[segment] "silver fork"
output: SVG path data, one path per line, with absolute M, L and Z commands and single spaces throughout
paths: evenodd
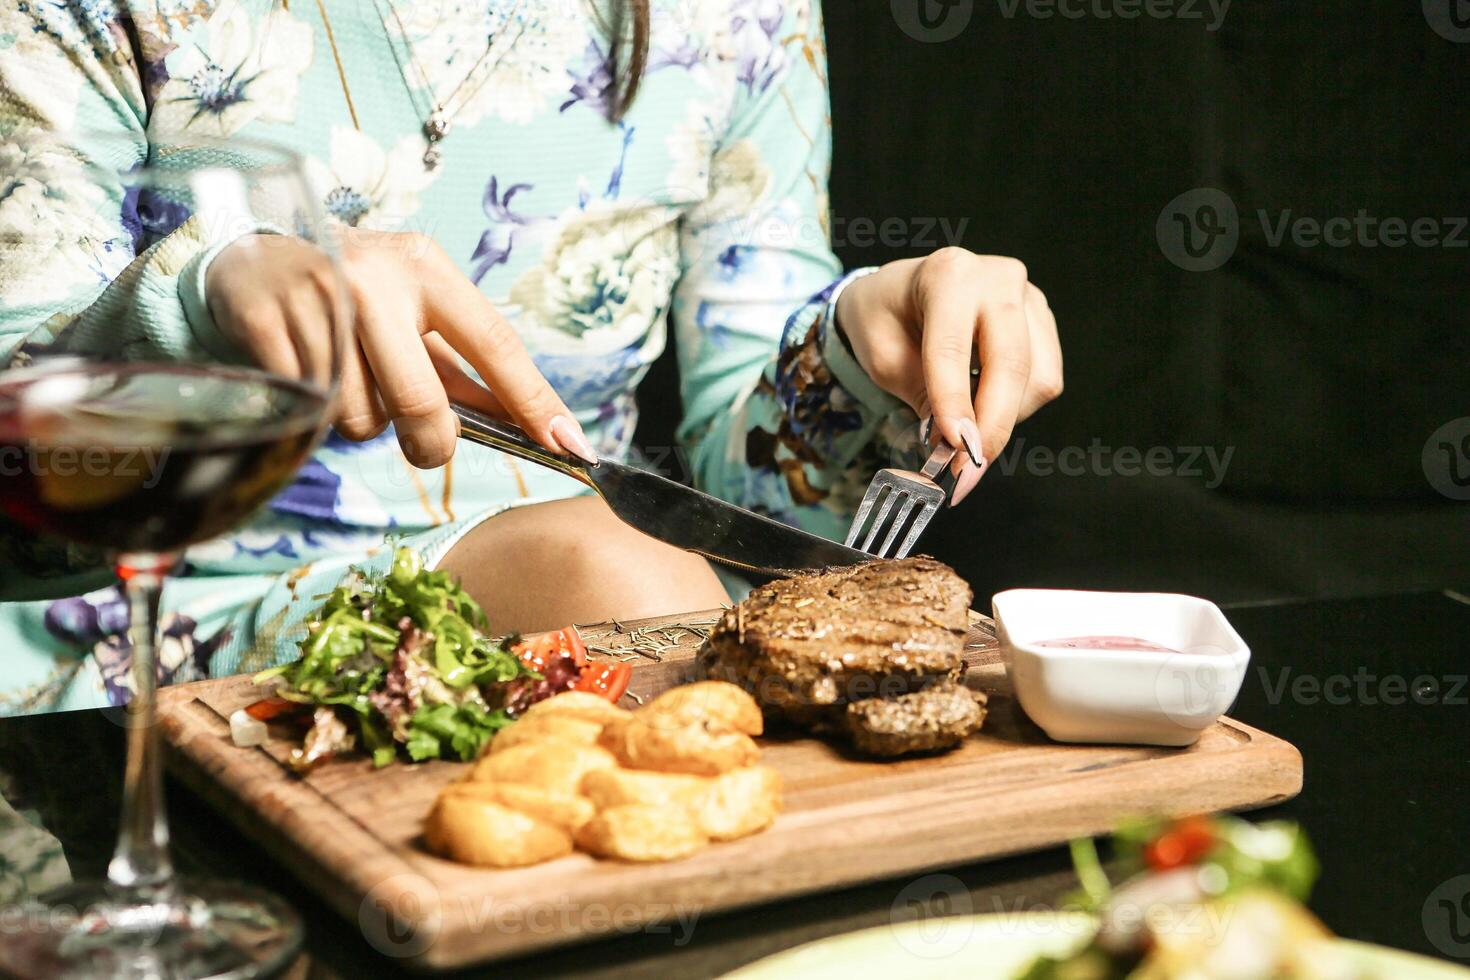
M 884 558 L 903 558 L 908 555 L 934 514 L 945 501 L 947 494 L 935 481 L 957 454 L 957 450 L 942 443 L 928 458 L 920 472 L 891 468 L 882 469 L 875 476 L 867 490 L 848 533 L 845 544 Z M 916 506 L 918 510 L 896 551 L 890 551 Z M 872 544 L 886 527 L 887 531 L 878 550 L 872 550 Z M 855 544 L 866 525 L 868 529 L 862 545 Z M 869 525 L 867 520 L 876 505 L 880 508 Z M 891 523 L 885 524 L 896 504 L 898 509 Z

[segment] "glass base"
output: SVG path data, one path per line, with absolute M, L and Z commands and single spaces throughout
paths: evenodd
M 286 967 L 302 948 L 303 930 L 297 914 L 278 897 L 242 883 L 182 878 L 155 889 L 125 889 L 107 882 L 82 882 L 47 893 L 8 933 L 0 959 L 0 968 L 21 977 L 191 978 L 252 978 L 268 976 Z

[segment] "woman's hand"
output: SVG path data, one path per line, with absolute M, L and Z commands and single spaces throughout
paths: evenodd
M 1055 319 L 1042 292 L 1029 282 L 1025 265 L 1012 258 L 979 255 L 951 246 L 923 258 L 897 261 L 851 283 L 838 297 L 837 321 L 861 365 L 879 386 L 909 404 L 923 418 L 933 417 L 932 430 L 965 454 L 957 458 L 958 476 L 952 503 L 959 504 L 1008 442 L 1014 426 L 1063 392 L 1063 363 Z M 981 375 L 972 399 L 971 360 L 977 356 Z
M 433 240 L 418 234 L 353 230 L 346 238 L 341 265 L 355 310 L 353 339 L 340 358 L 340 391 L 333 426 L 346 438 L 366 441 L 382 432 L 391 421 L 408 460 L 425 469 L 446 463 L 454 451 L 459 429 L 449 405 L 451 398 L 516 423 L 545 448 L 596 462 L 596 454 L 574 417 L 534 364 L 512 327 Z M 205 295 L 222 332 L 266 369 L 290 377 L 307 377 L 325 383 L 333 369 L 330 328 L 337 277 L 319 251 L 302 240 L 280 235 L 249 235 L 230 245 L 208 267 Z M 472 365 L 490 390 L 463 371 L 458 355 Z

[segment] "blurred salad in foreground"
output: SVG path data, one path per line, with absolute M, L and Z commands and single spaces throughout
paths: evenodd
M 1115 858 L 1126 879 L 1114 889 L 1090 840 L 1073 842 L 1073 856 L 1082 890 L 1073 900 L 1099 916 L 1100 926 L 1092 941 L 1070 957 L 1037 959 L 1017 980 L 1369 980 L 1334 942 L 1331 932 L 1304 907 L 1319 868 L 1305 834 L 1292 822 L 1253 823 L 1227 815 L 1167 821 L 1138 821 L 1121 827 L 1113 837 Z
M 447 573 L 425 569 L 415 551 L 398 549 L 388 573 L 374 577 L 356 570 L 330 594 L 310 624 L 298 660 L 257 674 L 254 680 L 271 693 L 231 717 L 231 729 L 237 745 L 261 744 L 267 738 L 266 721 L 294 722 L 305 729 L 302 746 L 291 754 L 291 766 L 303 772 L 322 760 L 361 748 L 381 767 L 405 755 L 412 761 L 476 758 L 493 736 L 534 703 L 571 689 L 590 691 L 616 701 L 626 689 L 631 670 L 628 664 L 591 662 L 575 627 L 527 638 L 492 638 L 483 610 Z

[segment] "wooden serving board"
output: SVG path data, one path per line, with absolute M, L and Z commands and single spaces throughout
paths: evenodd
M 1259 807 L 1291 797 L 1302 788 L 1301 756 L 1289 743 L 1225 718 L 1188 749 L 1064 745 L 1052 742 L 1023 715 L 1010 692 L 990 621 L 976 615 L 967 644 L 970 685 L 990 694 L 985 728 L 951 754 L 892 762 L 864 761 L 815 738 L 765 738 L 763 761 L 783 773 L 785 810 L 770 829 L 747 839 L 715 845 L 683 861 L 642 866 L 597 860 L 580 853 L 524 870 L 482 870 L 446 862 L 427 853 L 420 838 L 421 824 L 440 788 L 463 773 L 465 764 L 436 762 L 374 770 L 364 758 L 331 762 L 299 779 L 284 764 L 292 745 L 285 737 L 253 750 L 234 747 L 227 717 L 258 696 L 246 677 L 175 686 L 161 693 L 162 726 L 175 772 L 362 929 L 367 941 L 386 954 L 429 969 L 463 965 L 648 926 L 676 930 L 692 916 L 1032 849 L 1110 830 L 1121 817 L 1142 813 L 1182 814 Z M 700 633 L 677 629 L 656 635 L 658 646 L 678 639 L 657 661 L 637 654 L 631 693 L 646 699 L 690 677 Z M 713 622 L 715 613 L 584 629 L 593 650 L 627 644 L 629 629 Z

